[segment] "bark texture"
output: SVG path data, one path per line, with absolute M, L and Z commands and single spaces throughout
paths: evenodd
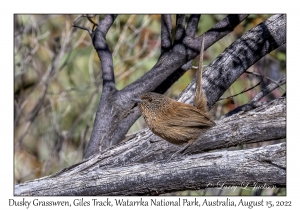
M 164 163 L 165 159 L 174 153 L 179 148 L 157 137 L 148 130 L 136 133 L 134 138 L 102 152 L 78 164 L 65 169 L 51 176 L 17 185 L 15 189 L 15 195 L 149 195 L 158 194 L 166 192 L 201 188 L 210 183 L 216 183 L 210 187 L 216 186 L 219 181 L 225 180 L 229 184 L 237 184 L 246 181 L 253 185 L 256 182 L 279 186 L 285 186 L 286 182 L 285 177 L 285 143 L 248 150 L 226 151 L 181 156 L 170 163 Z M 189 148 L 187 153 L 198 153 L 205 150 L 220 149 L 247 143 L 286 138 L 286 98 L 280 98 L 248 112 L 241 112 L 219 121 L 216 126 L 208 131 Z
M 202 36 L 194 37 L 198 27 L 199 15 L 191 15 L 185 29 L 185 15 L 177 15 L 176 18 L 175 40 L 172 42 L 170 35 L 171 31 L 170 24 L 170 16 L 166 15 L 162 16 L 162 28 L 161 35 L 164 40 L 162 42 L 162 54 L 153 68 L 140 78 L 120 91 L 116 90 L 113 77 L 113 69 L 111 53 L 107 47 L 105 36 L 107 32 L 107 28 L 112 22 L 116 16 L 112 15 L 106 15 L 100 23 L 95 31 L 91 32 L 93 43 L 101 61 L 104 62 L 101 67 L 103 72 L 103 91 L 96 115 L 92 135 L 85 153 L 84 158 L 86 158 L 118 143 L 124 139 L 125 135 L 133 123 L 137 120 L 140 115 L 138 108 L 134 106 L 134 103 L 130 100 L 144 93 L 152 91 L 160 93 L 164 93 L 174 82 L 188 70 L 191 65 L 191 60 L 196 57 L 199 53 Z M 206 37 L 205 50 L 207 48 L 232 31 L 239 23 L 245 19 L 248 15 L 229 15 L 211 29 L 206 32 Z
M 156 163 L 152 163 L 133 165 L 126 167 L 113 168 L 105 170 L 96 167 L 94 170 L 85 170 L 80 172 L 75 176 L 63 176 L 41 179 L 16 186 L 15 191 L 15 195 L 28 195 L 32 196 L 41 195 L 139 195 L 156 195 L 168 192 L 190 189 L 196 190 L 201 188 L 214 187 L 218 186 L 226 180 L 226 185 L 246 187 L 244 185 L 251 186 L 263 185 L 272 188 L 285 186 L 286 182 L 286 147 L 284 143 L 246 150 L 234 151 L 226 151 L 190 156 L 184 160 L 164 164 Z

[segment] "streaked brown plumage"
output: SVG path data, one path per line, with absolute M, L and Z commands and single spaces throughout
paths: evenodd
M 216 124 L 211 120 L 209 113 L 205 110 L 200 110 L 195 107 L 191 105 L 182 103 L 174 100 L 166 96 L 157 93 L 149 92 L 141 96 L 138 104 L 144 118 L 147 124 L 152 131 L 152 132 L 171 143 L 176 144 L 183 144 L 192 141 L 196 140 L 203 132 L 204 130 Z
M 171 156 L 168 161 L 175 155 L 183 151 L 188 147 L 201 135 L 209 128 L 215 125 L 208 111 L 206 96 L 202 91 L 202 69 L 204 45 L 204 34 L 203 36 L 202 43 L 199 58 L 200 58 L 196 80 L 196 90 L 194 103 L 195 107 L 191 105 L 182 103 L 174 100 L 163 95 L 151 92 L 141 95 L 139 99 L 132 99 L 139 104 L 138 105 L 147 124 L 152 131 L 152 132 L 171 143 L 180 145 L 186 143 L 186 145 Z

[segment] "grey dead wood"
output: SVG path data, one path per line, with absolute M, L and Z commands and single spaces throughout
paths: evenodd
M 182 43 L 176 43 L 173 48 L 164 52 L 159 59 L 156 65 L 147 73 L 139 79 L 123 89 L 119 91 L 115 90 L 112 80 L 108 80 L 107 87 L 102 95 L 98 108 L 91 138 L 84 157 L 86 158 L 100 151 L 115 145 L 124 139 L 125 135 L 130 127 L 140 115 L 140 112 L 130 99 L 140 95 L 140 94 L 151 91 L 163 93 L 186 71 L 183 69 L 189 66 L 184 64 L 189 63 L 191 59 L 198 55 L 202 36 L 194 39 L 188 36 L 182 39 Z M 203 89 L 206 94 L 209 107 L 213 105 L 237 78 L 252 65 L 261 58 L 271 51 L 286 43 L 286 15 L 273 15 L 273 16 L 247 32 L 240 38 L 232 44 L 208 66 L 203 74 Z M 241 21 L 248 16 L 237 16 L 229 16 L 214 27 L 205 34 L 205 50 L 215 42 L 227 34 Z M 194 93 L 196 83 L 192 82 L 183 92 L 179 100 L 185 103 L 192 103 L 194 99 L 193 94 L 186 94 L 186 92 L 190 92 Z M 98 42 L 105 39 L 103 37 L 100 39 L 93 38 L 94 42 Z M 104 59 L 110 58 L 106 48 L 104 55 L 108 55 Z M 110 75 L 112 72 L 112 66 L 108 64 Z M 102 42 L 93 44 L 102 46 Z M 98 32 L 103 36 L 106 34 Z M 93 37 L 98 37 L 94 34 Z
M 92 134 L 83 158 L 86 158 L 118 143 L 124 139 L 125 135 L 132 125 L 140 116 L 140 112 L 131 100 L 132 98 L 137 97 L 143 93 L 152 91 L 156 92 L 163 93 L 188 70 L 191 60 L 199 54 L 200 44 L 203 36 L 194 37 L 198 26 L 199 15 L 192 15 L 187 22 L 187 32 L 184 27 L 185 15 L 177 15 L 177 20 L 176 31 L 177 37 L 172 44 L 169 35 L 170 31 L 169 18 L 166 14 L 162 19 L 162 36 L 165 40 L 162 41 L 162 53 L 155 66 L 139 79 L 121 90 L 116 89 L 114 81 L 112 57 L 106 42 L 106 36 L 108 28 L 116 17 L 115 15 L 106 15 L 100 22 L 95 31 L 90 34 L 95 48 L 101 61 L 101 67 L 103 74 L 103 90 L 96 114 Z M 229 33 L 241 22 L 249 15 L 229 15 L 212 28 L 206 32 L 205 50 L 209 47 L 223 37 Z
M 51 176 L 23 183 L 15 186 L 15 195 L 149 195 L 158 194 L 166 192 L 202 188 L 209 183 L 228 180 L 228 184 L 236 184 L 243 180 L 253 184 L 257 182 L 282 187 L 286 185 L 285 174 L 285 143 L 248 150 L 227 151 L 227 150 L 208 153 L 185 155 L 168 164 L 153 163 L 154 160 L 163 160 L 175 152 L 178 148 L 157 137 L 148 130 L 136 133 L 134 138 L 102 152 L 78 164 L 65 169 Z M 243 144 L 285 138 L 286 134 L 286 99 L 283 97 L 270 102 L 248 112 L 241 112 L 219 121 L 216 126 L 208 131 L 199 139 L 195 143 L 188 153 L 198 153 L 205 150 L 220 149 Z
M 273 189 L 285 186 L 286 182 L 286 148 L 285 143 L 276 144 L 253 149 L 233 151 L 223 151 L 196 155 L 187 157 L 183 160 L 164 164 L 156 163 L 152 163 L 132 165 L 125 167 L 110 168 L 105 170 L 96 167 L 94 170 L 85 170 L 78 173 L 74 176 L 62 176 L 50 178 L 44 178 L 16 186 L 15 191 L 15 195 L 102 195 L 156 195 L 168 192 L 184 190 L 195 190 L 210 187 L 219 187 L 226 180 L 226 186 L 261 186 L 268 187 Z

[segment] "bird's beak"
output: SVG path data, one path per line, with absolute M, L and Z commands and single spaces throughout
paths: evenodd
M 132 98 L 131 100 L 135 102 L 139 103 L 143 102 L 141 99 L 137 98 Z

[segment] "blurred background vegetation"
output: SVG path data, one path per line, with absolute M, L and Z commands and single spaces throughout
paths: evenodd
M 15 184 L 52 174 L 66 167 L 81 161 L 86 146 L 91 134 L 95 115 L 101 94 L 102 83 L 100 62 L 91 42 L 88 32 L 83 30 L 72 28 L 72 24 L 77 15 L 26 15 L 14 15 L 14 152 Z M 113 54 L 116 84 L 118 89 L 122 89 L 143 75 L 154 66 L 160 53 L 160 15 L 119 15 L 110 29 L 107 36 L 108 44 Z M 217 57 L 224 49 L 250 29 L 267 19 L 270 15 L 257 15 L 253 14 L 236 27 L 234 31 L 213 45 L 205 52 L 203 64 L 207 65 Z M 286 71 L 286 48 L 282 46 L 260 60 L 248 70 L 268 77 L 277 81 Z M 264 87 L 272 81 L 266 78 L 260 85 L 251 90 L 232 98 L 222 100 L 216 103 L 212 110 L 213 115 L 216 120 L 229 111 L 248 102 Z M 203 190 L 179 192 L 167 195 L 252 195 L 258 194 L 267 195 L 285 195 L 285 189 L 265 190 L 230 190 L 207 189 Z M 236 94 L 259 83 L 262 78 L 245 73 L 225 92 L 224 97 Z M 176 98 L 195 76 L 195 70 L 191 69 L 184 74 L 166 93 L 169 97 Z M 208 30 L 227 15 L 201 15 L 197 36 Z M 129 131 L 131 133 L 146 127 L 143 118 L 139 118 Z M 282 95 L 285 91 L 279 87 L 261 101 L 274 99 Z M 274 143 L 270 141 L 248 145 L 242 145 L 231 149 L 251 148 Z M 82 18 L 80 22 L 82 26 L 92 26 L 86 18 Z M 91 18 L 98 23 L 103 15 L 98 15 Z M 173 28 L 175 25 L 175 14 L 173 20 Z M 197 66 L 197 58 L 193 64 Z

